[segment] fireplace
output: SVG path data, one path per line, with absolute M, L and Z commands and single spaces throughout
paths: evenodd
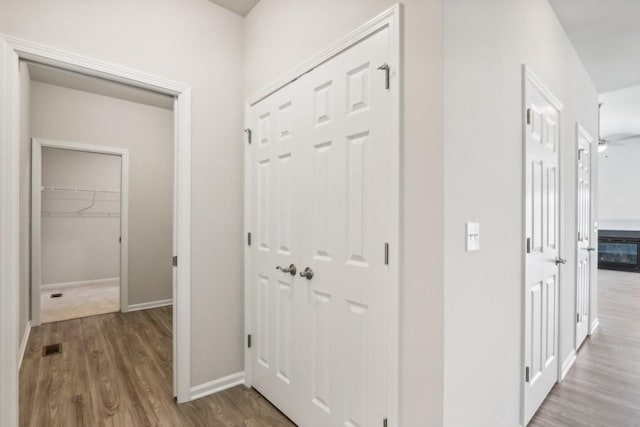
M 598 268 L 603 269 L 640 272 L 640 231 L 601 230 L 599 233 L 598 256 Z

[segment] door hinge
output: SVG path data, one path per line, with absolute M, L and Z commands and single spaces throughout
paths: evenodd
M 531 110 L 529 107 L 526 112 L 526 124 L 529 125 L 531 124 Z
M 576 322 L 579 323 L 580 323 L 580 313 L 577 313 L 576 316 Z
M 578 231 L 578 241 L 581 241 L 581 233 L 582 232 Z
M 385 243 L 384 250 L 384 263 L 385 265 L 389 265 L 389 243 Z
M 176 267 L 177 267 L 178 263 L 178 258 L 177 256 L 173 256 L 172 261 L 173 266 Z
M 119 243 L 122 243 L 122 238 L 120 235 L 119 239 Z
M 390 87 L 390 68 L 388 64 L 386 63 L 385 63 L 379 67 L 378 66 L 378 70 L 382 70 L 385 71 L 385 89 L 387 89 L 387 91 Z
M 385 418 L 383 420 L 383 427 L 388 427 L 388 420 L 389 419 Z
M 528 384 L 530 380 L 530 368 L 527 366 L 525 369 L 525 380 Z
M 251 129 L 247 128 L 248 129 L 244 129 L 244 131 L 247 135 L 247 141 L 249 145 L 252 143 L 252 133 Z
M 252 235 L 250 231 L 247 235 L 247 242 L 248 246 L 251 246 L 252 242 Z
M 527 238 L 526 241 L 526 252 L 527 254 L 531 253 L 531 238 Z
M 250 333 L 247 337 L 247 344 L 248 348 L 251 348 L 252 344 L 252 337 Z

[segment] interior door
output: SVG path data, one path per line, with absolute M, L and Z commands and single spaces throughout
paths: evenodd
M 385 71 L 377 69 L 388 61 L 388 29 L 374 35 L 311 72 L 301 84 L 301 89 L 312 101 L 312 108 L 308 109 L 304 121 L 308 124 L 304 157 L 309 161 L 302 180 L 305 184 L 304 204 L 309 209 L 303 220 L 306 236 L 303 240 L 304 263 L 300 267 L 313 269 L 314 277 L 301 285 L 306 297 L 303 320 L 304 344 L 311 352 L 304 369 L 309 379 L 309 387 L 303 394 L 308 415 L 300 424 L 306 426 L 381 426 L 385 417 L 389 345 L 385 319 L 392 312 L 384 301 L 390 285 L 388 267 L 385 263 L 385 243 L 389 241 L 390 225 L 390 131 L 391 105 L 389 91 L 385 87 Z
M 256 389 L 299 425 L 307 427 L 382 425 L 387 408 L 389 340 L 386 320 L 396 313 L 386 303 L 391 281 L 384 250 L 391 234 L 390 160 L 391 102 L 386 83 L 386 70 L 377 68 L 388 62 L 389 30 L 385 28 L 337 55 L 252 107 L 251 113 L 254 130 L 252 163 L 252 227 L 255 232 L 252 247 L 255 285 L 253 315 L 252 383 Z M 275 268 L 296 264 L 298 274 L 294 276 Z
M 525 387 L 525 423 L 529 421 L 558 379 L 558 315 L 559 271 L 558 262 L 563 262 L 559 258 L 559 169 L 558 156 L 560 144 L 559 129 L 559 108 L 550 95 L 527 77 L 525 88 L 525 127 L 526 222 L 525 335 Z
M 295 420 L 299 418 L 302 402 L 300 390 L 304 387 L 303 376 L 299 366 L 309 354 L 300 341 L 303 331 L 299 328 L 303 301 L 302 289 L 299 285 L 303 279 L 297 275 L 299 269 L 291 267 L 302 262 L 301 248 L 303 231 L 301 227 L 302 216 L 306 214 L 300 202 L 302 190 L 300 179 L 302 169 L 301 148 L 305 142 L 302 135 L 303 124 L 300 113 L 301 109 L 308 108 L 296 86 L 289 85 L 254 106 L 250 111 L 253 132 L 252 139 L 251 229 L 253 230 L 251 243 L 254 295 L 252 319 L 252 385 Z
M 589 328 L 590 286 L 590 254 L 594 249 L 591 243 L 590 227 L 591 217 L 591 157 L 593 138 L 578 124 L 577 129 L 578 148 L 577 159 L 577 265 L 576 288 L 576 348 L 579 348 L 587 336 Z

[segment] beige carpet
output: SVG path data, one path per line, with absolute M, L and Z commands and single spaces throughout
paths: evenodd
M 42 323 L 47 323 L 120 311 L 119 280 L 113 280 L 115 281 L 96 285 L 86 285 L 56 289 L 47 289 L 42 291 L 41 296 L 41 317 Z M 64 296 L 57 298 L 50 298 L 53 293 L 62 293 Z

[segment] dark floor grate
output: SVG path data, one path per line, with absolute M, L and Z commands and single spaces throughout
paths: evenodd
M 53 293 L 52 295 L 51 293 L 51 298 L 59 298 L 63 296 L 63 293 Z
M 55 343 L 57 344 L 52 344 L 43 346 L 43 352 L 42 356 L 44 357 L 62 353 L 62 343 Z

